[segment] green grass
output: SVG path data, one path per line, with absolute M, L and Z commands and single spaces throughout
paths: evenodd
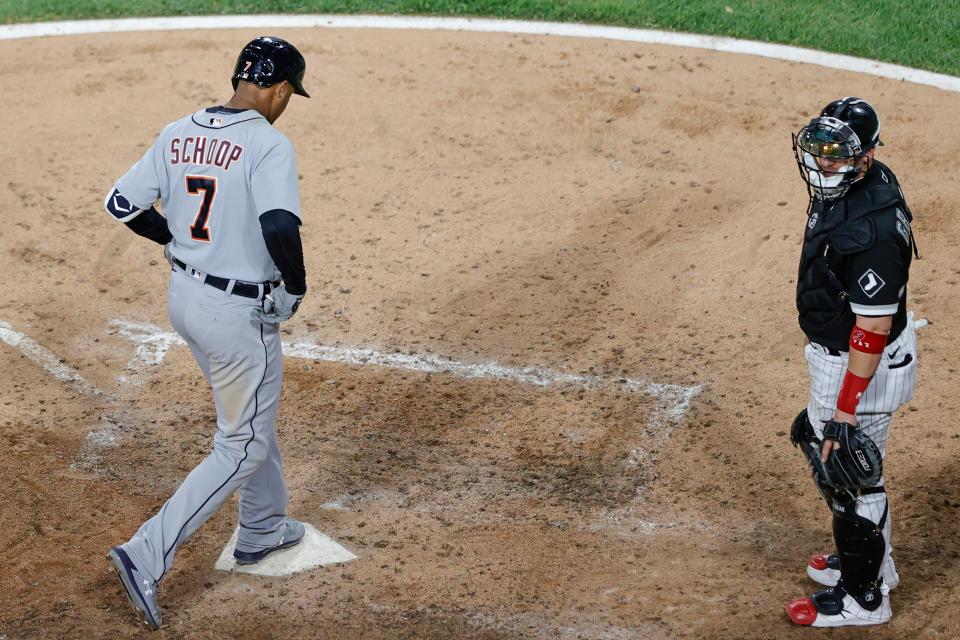
M 475 16 L 606 24 L 720 35 L 789 44 L 892 62 L 960 76 L 960 0 L 507 0 L 0 0 L 0 23 L 49 20 L 138 16 L 259 13 L 358 13 Z

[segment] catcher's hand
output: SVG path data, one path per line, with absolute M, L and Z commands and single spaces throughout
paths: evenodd
M 824 424 L 823 433 L 823 446 L 832 441 L 839 443 L 839 447 L 834 446 L 828 453 L 824 466 L 828 481 L 837 488 L 852 491 L 876 485 L 882 476 L 882 457 L 875 443 L 855 426 L 847 423 L 832 420 Z
M 281 285 L 265 296 L 260 306 L 254 310 L 261 323 L 278 325 L 283 321 L 290 319 L 296 312 L 303 297 L 302 295 L 296 295 L 287 291 L 285 285 Z

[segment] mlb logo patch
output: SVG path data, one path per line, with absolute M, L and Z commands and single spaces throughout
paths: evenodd
M 868 298 L 872 298 L 885 284 L 885 282 L 876 272 L 869 268 L 858 280 L 859 285 Z
M 211 118 L 210 121 L 210 125 L 213 126 L 218 127 L 222 126 L 222 118 L 217 117 L 215 118 Z

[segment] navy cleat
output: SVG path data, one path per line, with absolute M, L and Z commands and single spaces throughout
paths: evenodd
M 305 529 L 303 523 L 295 520 L 288 520 L 284 523 L 285 531 L 277 545 L 259 551 L 249 552 L 234 550 L 234 559 L 238 565 L 248 565 L 257 563 L 262 560 L 271 553 L 292 547 L 300 543 L 305 534 Z
M 133 608 L 142 618 L 144 622 L 153 630 L 159 629 L 162 621 L 162 614 L 157 602 L 156 583 L 143 575 L 135 566 L 121 547 L 115 547 L 108 552 L 107 557 L 111 562 L 113 567 L 125 590 L 128 600 Z

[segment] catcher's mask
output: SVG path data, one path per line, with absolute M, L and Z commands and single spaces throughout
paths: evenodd
M 829 103 L 821 113 L 792 137 L 794 155 L 811 199 L 830 201 L 843 197 L 855 182 L 862 178 L 869 166 L 868 152 L 876 146 L 882 144 L 879 138 L 880 122 L 873 107 L 864 100 L 852 96 Z

